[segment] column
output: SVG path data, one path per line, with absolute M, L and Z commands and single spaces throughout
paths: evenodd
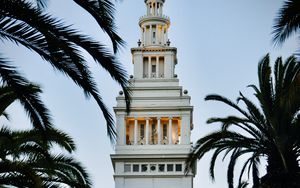
M 168 134 L 169 140 L 169 144 L 173 144 L 172 141 L 172 117 L 169 117 L 169 136 Z
M 160 57 L 156 56 L 156 78 L 159 78 L 159 58 Z
M 159 11 L 161 17 L 162 15 L 162 8 L 163 4 L 160 4 L 159 8 L 160 10 Z
M 137 145 L 138 137 L 138 121 L 136 117 L 134 120 L 134 145 Z
M 126 143 L 126 130 L 125 119 L 125 115 L 121 114 L 123 115 L 117 115 L 116 123 L 117 137 L 117 145 L 125 145 Z
M 147 118 L 146 119 L 146 133 L 145 137 L 146 141 L 146 145 L 150 144 L 149 143 L 149 120 L 151 119 Z
M 144 37 L 143 27 L 141 27 L 141 43 L 142 41 L 141 46 L 143 46 L 144 40 L 143 41 Z
M 162 45 L 164 45 L 166 43 L 165 40 L 165 35 L 164 31 L 165 29 L 165 25 L 162 25 L 161 36 Z
M 165 26 L 164 29 L 164 34 L 163 32 L 164 39 L 164 43 L 166 46 L 167 40 L 167 33 L 166 35 L 167 30 L 167 26 Z M 165 33 L 165 31 L 166 31 L 166 32 Z
M 161 124 L 160 126 L 161 122 L 161 117 L 157 117 L 157 127 L 158 141 L 158 145 L 162 144 L 161 143 Z
M 181 125 L 181 139 L 180 143 L 185 145 L 189 145 L 190 143 L 190 115 L 184 115 L 182 116 Z
M 148 78 L 151 78 L 151 58 L 149 55 L 148 60 Z
M 168 40 L 168 31 L 166 26 L 166 29 L 165 42 L 169 41 Z
M 148 4 L 147 7 L 147 15 L 150 15 L 150 4 Z

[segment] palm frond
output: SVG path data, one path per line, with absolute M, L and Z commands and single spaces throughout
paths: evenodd
M 269 54 L 266 55 L 266 56 L 261 59 L 258 65 L 258 73 L 259 89 L 259 93 L 256 93 L 255 95 L 258 99 L 261 105 L 262 110 L 263 110 L 266 117 L 268 117 L 272 116 L 272 111 L 274 103 L 273 99 L 274 95 L 274 91 L 273 90 L 271 74 L 270 59 Z
M 74 0 L 75 4 L 76 3 L 90 13 L 97 22 L 100 27 L 108 34 L 112 42 L 113 46 L 114 52 L 118 52 L 119 48 L 125 45 L 125 41 L 124 41 L 120 38 L 116 32 L 116 27 L 114 21 L 114 14 L 115 10 L 114 5 L 111 1 L 112 0 Z
M 30 83 L 26 78 L 22 77 L 15 67 L 9 65 L 10 63 L 6 60 L 0 57 L 0 77 L 3 83 L 10 87 L 10 91 L 14 93 L 18 97 L 16 97 L 20 102 L 24 108 L 28 115 L 31 121 L 33 126 L 39 129 L 43 130 L 51 127 L 52 125 L 51 121 L 51 117 L 48 110 L 45 106 L 41 100 L 39 95 L 41 91 L 39 87 Z
M 205 97 L 206 102 L 207 101 L 211 100 L 221 102 L 227 104 L 229 106 L 230 106 L 238 111 L 246 117 L 249 117 L 249 114 L 245 111 L 241 109 L 238 105 L 234 103 L 230 100 L 225 97 L 224 97 L 220 95 L 214 94 L 212 94 Z
M 48 3 L 49 0 L 35 0 L 38 8 L 41 9 L 43 9 L 47 7 Z
M 48 136 L 47 145 L 44 144 L 44 140 L 42 140 L 41 131 L 34 129 L 23 131 L 13 131 L 6 127 L 2 127 L 0 131 L 0 185 L 13 185 L 19 187 L 25 186 L 30 187 L 42 187 L 42 185 L 50 185 L 62 187 L 63 185 L 67 185 L 71 187 L 91 187 L 91 181 L 88 174 L 83 166 L 71 156 L 66 156 L 62 154 L 58 155 L 53 155 L 51 149 L 54 144 L 61 146 L 64 151 L 66 150 L 74 151 L 73 140 L 66 134 L 59 130 L 53 129 L 47 132 Z
M 91 73 L 88 68 L 83 58 L 79 49 L 81 48 L 87 51 L 104 69 L 108 71 L 112 78 L 116 80 L 121 86 L 124 92 L 127 109 L 129 112 L 130 102 L 130 93 L 128 90 L 128 82 L 126 72 L 114 56 L 106 48 L 106 47 L 86 36 L 78 33 L 79 32 L 64 25 L 61 21 L 41 12 L 30 4 L 23 1 L 12 2 L 8 0 L 0 1 L 0 9 L 5 16 L 1 24 L 5 26 L 2 32 L 3 37 L 21 44 L 28 48 L 35 50 L 42 57 L 53 65 L 56 69 L 70 77 L 79 87 L 81 87 L 87 96 L 92 96 L 96 101 L 102 111 L 107 123 L 108 136 L 114 141 L 116 134 L 115 136 L 114 122 L 111 114 L 101 98 Z
M 283 7 L 279 10 L 276 20 L 275 18 L 275 23 L 273 27 L 274 28 L 273 33 L 273 41 L 276 45 L 281 44 L 289 37 L 294 33 L 300 28 L 300 2 L 297 0 L 285 0 Z
M 269 184 L 272 188 L 275 185 L 273 177 L 281 177 L 277 174 L 287 177 L 282 180 L 277 180 L 282 185 L 290 187 L 299 187 L 300 183 L 296 181 L 297 177 L 300 172 L 299 162 L 300 158 L 300 139 L 299 135 L 300 127 L 300 118 L 299 66 L 294 57 L 290 57 L 282 64 L 282 58 L 277 58 L 274 68 L 274 84 L 271 70 L 269 54 L 268 54 L 259 62 L 258 69 L 259 86 L 251 85 L 247 86 L 254 89 L 254 94 L 260 105 L 257 107 L 255 103 L 241 93 L 237 101 L 242 102 L 245 106 L 245 110 L 225 97 L 218 95 L 208 95 L 204 100 L 211 100 L 221 102 L 235 109 L 241 116 L 229 116 L 222 118 L 216 117 L 208 119 L 206 123 L 221 123 L 221 128 L 199 139 L 195 144 L 190 154 L 186 163 L 188 167 L 195 165 L 195 161 L 200 159 L 210 151 L 214 151 L 210 163 L 210 175 L 215 181 L 214 172 L 215 162 L 220 154 L 223 153 L 223 162 L 226 157 L 230 157 L 229 163 L 227 169 L 227 179 L 229 188 L 233 188 L 234 184 L 235 167 L 237 160 L 244 156 L 246 157 L 239 175 L 239 187 L 247 185 L 241 181 L 247 171 L 249 180 L 251 172 L 254 187 L 258 187 L 262 185 Z M 263 156 L 267 158 L 267 173 L 264 177 L 260 177 L 259 172 L 260 160 Z
M 8 107 L 9 106 L 15 101 L 17 100 L 17 96 L 16 95 L 12 90 L 12 88 L 8 86 L 0 86 L 0 116 L 5 116 L 5 111 Z

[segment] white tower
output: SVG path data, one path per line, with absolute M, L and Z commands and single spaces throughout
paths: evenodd
M 130 115 L 126 113 L 126 109 L 124 97 L 121 91 L 117 99 L 117 105 L 114 109 L 116 116 L 117 133 L 118 137 L 115 149 L 115 154 L 111 155 L 114 170 L 115 188 L 192 188 L 195 169 L 191 170 L 188 175 L 184 175 L 185 161 L 191 149 L 190 136 L 193 125 L 192 122 L 192 114 L 193 108 L 190 104 L 190 96 L 187 95 L 187 91 L 183 91 L 178 79 L 174 71 L 177 60 L 176 56 L 177 50 L 175 47 L 170 47 L 170 42 L 168 38 L 168 30 L 170 23 L 169 18 L 163 15 L 163 7 L 165 0 L 145 0 L 147 10 L 147 14 L 139 19 L 139 24 L 141 31 L 141 38 L 138 43 L 138 47 L 131 49 L 134 67 L 134 75 L 130 78 L 131 85 L 132 99 Z

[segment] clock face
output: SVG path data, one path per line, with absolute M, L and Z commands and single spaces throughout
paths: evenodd
M 164 164 L 159 164 L 159 168 L 158 166 L 159 172 L 164 172 L 165 166 Z
M 146 172 L 148 169 L 148 165 L 144 164 L 141 166 L 141 168 L 142 172 Z
M 155 171 L 156 169 L 156 165 L 152 164 L 154 165 L 150 165 L 150 169 L 151 171 Z

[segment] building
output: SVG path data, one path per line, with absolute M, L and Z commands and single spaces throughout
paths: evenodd
M 175 67 L 177 63 L 177 49 L 170 46 L 170 41 L 168 38 L 168 31 L 170 24 L 170 19 L 163 15 L 163 8 L 165 0 L 145 0 L 147 11 L 146 15 L 140 18 L 139 23 L 141 34 L 141 38 L 138 42 L 138 47 L 131 49 L 134 67 L 134 74 L 130 79 L 132 96 L 131 111 L 127 114 L 123 93 L 121 91 L 117 99 L 117 105 L 114 109 L 116 116 L 117 134 L 118 136 L 115 148 L 115 154 L 111 155 L 114 171 L 115 188 L 192 188 L 195 169 L 191 170 L 186 176 L 184 172 L 186 158 L 191 150 L 191 144 L 190 137 L 193 126 L 192 121 L 192 116 L 193 108 L 190 104 L 190 96 L 187 95 L 187 91 L 183 90 L 175 73 Z

